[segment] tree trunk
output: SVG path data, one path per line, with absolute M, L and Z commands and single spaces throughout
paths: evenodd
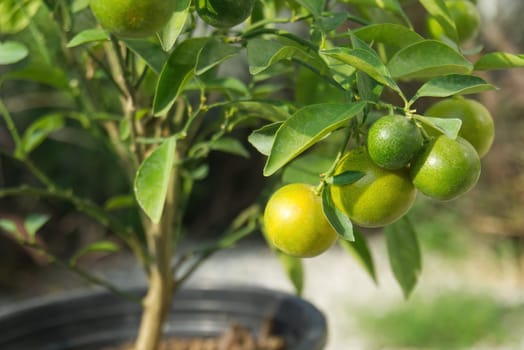
M 172 297 L 175 287 L 173 269 L 171 265 L 176 222 L 179 218 L 178 205 L 179 183 L 180 179 L 179 170 L 176 166 L 171 178 L 163 214 L 159 224 L 154 224 L 144 217 L 144 223 L 149 254 L 151 260 L 148 271 L 148 291 L 143 302 L 143 312 L 140 326 L 134 350 L 154 350 L 158 349 L 162 334 L 163 325 L 171 306 Z
M 137 339 L 135 343 L 135 350 L 154 350 L 158 348 L 162 335 L 162 327 L 171 304 L 173 285 L 172 287 L 171 279 L 167 280 L 162 277 L 159 270 L 153 270 L 150 275 L 148 292 L 144 300 L 143 311 L 141 322 Z

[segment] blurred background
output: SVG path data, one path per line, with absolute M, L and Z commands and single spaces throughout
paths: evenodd
M 423 254 L 423 267 L 418 284 L 411 298 L 406 301 L 391 274 L 384 240 L 381 231 L 367 231 L 378 274 L 378 284 L 374 283 L 354 259 L 338 246 L 318 258 L 305 260 L 306 276 L 304 295 L 327 314 L 331 335 L 327 350 L 369 349 L 524 349 L 524 211 L 524 69 L 486 74 L 485 79 L 501 89 L 476 96 L 491 112 L 495 120 L 496 140 L 490 152 L 483 160 L 483 171 L 478 186 L 466 195 L 451 202 L 439 203 L 420 196 L 410 215 L 417 228 Z M 193 240 L 206 239 L 219 231 L 238 210 L 253 201 L 262 186 L 261 169 L 263 159 L 255 158 L 250 162 L 239 162 L 237 158 L 216 154 L 211 161 L 209 182 L 199 190 L 188 216 L 188 229 Z M 99 173 L 112 162 L 94 141 L 73 132 L 54 135 L 33 156 L 47 169 L 64 169 L 55 174 L 61 184 L 86 191 L 97 202 L 126 189 L 119 171 Z M 62 293 L 92 287 L 67 271 L 48 263 L 41 255 L 18 245 L 0 229 L 0 310 L 24 299 Z M 260 237 L 254 237 L 227 251 L 218 253 L 211 264 L 207 264 L 188 282 L 193 284 L 212 283 L 255 284 L 289 291 L 293 290 L 279 263 Z M 86 243 L 105 237 L 107 233 L 97 224 L 58 201 L 37 201 L 25 198 L 0 199 L 0 217 L 20 221 L 30 213 L 43 213 L 52 217 L 39 236 L 43 243 L 59 255 L 74 251 Z M 524 52 L 524 2 L 520 0 L 478 0 L 483 20 L 480 40 L 487 51 Z M 91 254 L 80 262 L 124 287 L 144 283 L 143 276 L 126 251 L 115 254 Z M 48 96 L 35 86 L 33 91 L 25 85 L 22 96 L 14 85 L 4 85 L 0 93 L 17 115 L 21 127 L 27 126 L 27 110 L 42 108 L 51 100 L 60 100 L 61 96 Z M 0 153 L 0 188 L 15 184 L 28 174 Z M 0 122 L 0 149 L 10 149 L 12 145 L 5 125 Z M 92 167 L 95 177 L 80 170 L 87 163 Z M 249 182 L 230 181 L 233 178 L 248 178 Z M 62 147 L 63 141 L 71 143 L 72 147 Z

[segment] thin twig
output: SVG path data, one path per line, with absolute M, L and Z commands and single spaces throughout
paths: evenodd
M 88 199 L 78 197 L 71 191 L 57 188 L 49 189 L 33 187 L 23 185 L 18 187 L 0 189 L 0 198 L 11 196 L 26 195 L 45 198 L 55 198 L 67 201 L 72 204 L 80 211 L 96 220 L 116 233 L 121 238 L 127 242 L 131 236 L 132 230 L 126 227 L 111 217 L 100 207 Z
M 85 270 L 70 262 L 64 260 L 48 252 L 46 248 L 37 243 L 24 240 L 18 240 L 19 243 L 24 246 L 35 250 L 44 255 L 50 262 L 55 263 L 75 273 L 90 283 L 100 286 L 117 295 L 125 298 L 133 302 L 140 304 L 142 303 L 141 298 L 126 292 L 120 289 L 109 282 Z

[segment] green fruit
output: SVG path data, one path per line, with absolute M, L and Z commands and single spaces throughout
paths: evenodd
M 464 42 L 473 39 L 478 35 L 481 19 L 477 7 L 471 2 L 467 0 L 447 0 L 445 3 L 455 24 L 458 36 L 459 42 L 463 43 Z M 437 20 L 433 17 L 429 17 L 427 21 L 428 32 L 433 38 L 440 39 L 445 35 L 445 31 Z
M 397 220 L 407 213 L 413 204 L 416 197 L 416 190 L 410 180 L 408 169 L 388 170 L 377 166 L 370 158 L 365 148 L 359 148 L 350 151 L 342 158 L 335 171 L 335 176 L 348 171 L 356 171 L 361 172 L 365 175 L 354 183 L 343 185 L 331 185 L 330 190 L 334 205 L 355 223 L 365 227 L 378 227 L 387 225 Z
M 462 125 L 458 135 L 469 141 L 481 158 L 489 151 L 493 142 L 495 134 L 494 129 L 494 123 L 490 112 L 480 103 L 474 100 L 468 99 L 446 99 L 435 104 L 428 109 L 425 114 L 432 117 L 449 118 L 457 118 L 462 120 Z
M 423 138 L 419 129 L 415 124 L 413 120 L 399 115 L 390 115 L 378 119 L 370 128 L 367 138 L 368 153 L 372 160 L 378 165 L 387 169 L 399 169 L 405 167 L 420 150 L 423 145 Z
M 414 160 L 411 166 L 411 178 L 416 188 L 429 197 L 440 200 L 450 200 L 456 198 L 470 190 L 477 182 L 480 175 L 481 168 L 480 159 L 476 151 L 470 143 L 459 137 L 455 140 L 443 135 L 441 135 L 428 144 L 422 152 Z
M 296 183 L 284 186 L 275 192 L 268 201 L 264 213 L 264 224 L 268 240 L 281 251 L 289 255 L 302 258 L 316 256 L 322 253 L 332 246 L 338 236 L 324 215 L 322 208 L 321 199 L 315 192 L 313 187 L 305 184 Z
M 91 9 L 98 20 L 105 29 L 119 36 L 133 38 L 139 38 L 148 37 L 154 34 L 163 28 L 167 24 L 175 9 L 177 0 L 91 0 L 90 5 Z
M 255 0 L 196 0 L 196 9 L 200 18 L 210 25 L 219 28 L 229 28 L 239 24 L 246 20 L 250 16 L 254 6 Z

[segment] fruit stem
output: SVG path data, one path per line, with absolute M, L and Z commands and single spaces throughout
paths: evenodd
M 316 195 L 320 196 L 325 187 L 328 183 L 328 179 L 333 175 L 337 166 L 344 154 L 353 134 L 353 129 L 357 127 L 353 123 L 354 119 L 352 119 L 352 123 L 347 129 L 344 141 L 341 146 L 334 161 L 328 171 L 323 174 L 320 182 L 318 186 L 314 190 Z

